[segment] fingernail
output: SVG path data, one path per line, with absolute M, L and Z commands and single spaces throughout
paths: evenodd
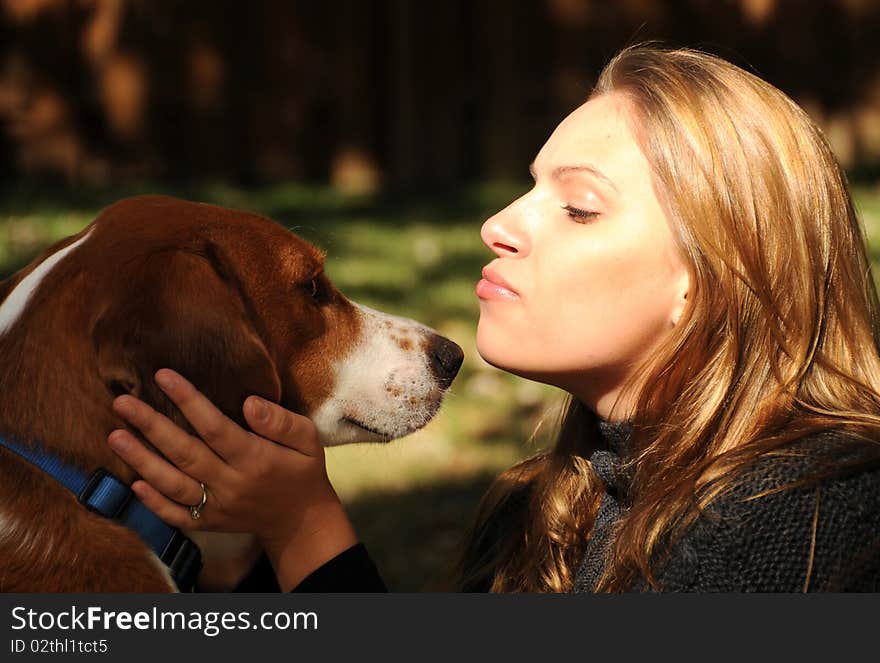
M 252 403 L 252 410 L 255 417 L 258 421 L 264 421 L 268 419 L 269 414 L 269 410 L 265 403 L 262 399 L 255 397 Z
M 113 404 L 116 412 L 128 419 L 134 418 L 135 414 L 135 409 L 129 401 L 125 399 L 116 399 Z
M 108 437 L 108 442 L 112 449 L 120 451 L 123 451 L 128 448 L 129 442 L 125 434 L 121 431 L 115 431 Z
M 169 391 L 173 389 L 175 384 L 175 380 L 171 375 L 171 373 L 161 371 L 156 373 L 155 378 L 156 383 L 165 391 Z

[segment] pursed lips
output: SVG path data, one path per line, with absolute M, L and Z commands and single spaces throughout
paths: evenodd
M 498 298 L 511 299 L 519 297 L 518 293 L 511 284 L 507 281 L 496 271 L 487 266 L 482 271 L 483 278 L 476 286 L 476 295 L 482 299 L 491 299 Z

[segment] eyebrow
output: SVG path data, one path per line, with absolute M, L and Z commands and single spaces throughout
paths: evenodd
M 559 166 L 554 169 L 551 174 L 551 178 L 555 180 L 559 179 L 564 175 L 570 172 L 585 172 L 592 175 L 612 188 L 615 192 L 619 192 L 618 188 L 606 175 L 596 168 L 587 164 L 573 165 Z M 534 161 L 529 167 L 529 171 L 533 179 L 537 179 L 534 165 Z

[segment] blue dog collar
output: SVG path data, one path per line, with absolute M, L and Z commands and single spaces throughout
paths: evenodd
M 9 441 L 0 436 L 0 446 L 5 447 L 47 473 L 71 491 L 83 505 L 102 516 L 112 519 L 134 531 L 169 569 L 172 578 L 181 592 L 193 591 L 202 563 L 200 549 L 179 530 L 166 524 L 137 498 L 128 486 L 104 469 L 98 469 L 90 476 L 46 451 L 35 447 L 26 447 Z

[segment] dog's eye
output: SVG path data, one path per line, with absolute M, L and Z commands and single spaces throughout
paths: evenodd
M 319 304 L 325 303 L 326 297 L 326 292 L 322 280 L 319 278 L 315 278 L 303 285 L 303 288 L 314 303 Z

